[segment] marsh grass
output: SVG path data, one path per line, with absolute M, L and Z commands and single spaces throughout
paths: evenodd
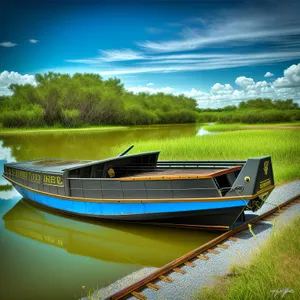
M 287 130 L 245 130 L 225 132 L 221 134 L 212 135 L 208 135 L 200 137 L 184 137 L 175 139 L 155 140 L 142 141 L 135 143 L 135 147 L 131 153 L 146 152 L 150 151 L 161 150 L 160 160 L 247 160 L 247 158 L 271 155 L 275 179 L 275 183 L 284 183 L 299 178 L 300 152 L 300 130 L 296 129 L 291 129 Z M 118 154 L 125 146 L 123 145 L 118 145 L 108 150 L 107 157 Z
M 54 126 L 42 128 L 0 128 L 0 135 L 21 134 L 30 134 L 43 133 L 41 134 L 48 133 L 70 133 L 74 134 L 79 133 L 93 132 L 109 130 L 124 130 L 130 128 L 127 126 L 90 126 L 75 128 L 65 128 L 58 125 Z
M 197 295 L 197 299 L 215 300 L 224 299 L 228 300 L 273 299 L 300 299 L 300 283 L 299 279 L 300 261 L 300 217 L 297 217 L 290 225 L 278 230 L 275 234 L 271 235 L 271 238 L 263 244 L 255 256 L 251 257 L 249 263 L 242 263 L 242 265 L 234 265 L 227 276 L 219 277 L 217 281 L 213 286 L 206 288 L 202 288 Z M 286 294 L 283 296 L 285 290 Z
M 240 130 L 259 129 L 288 129 L 292 127 L 294 128 L 299 127 L 300 130 L 300 122 L 291 122 L 289 123 L 279 123 L 267 124 L 263 123 L 255 124 L 243 124 L 239 123 L 227 124 L 221 124 L 205 125 L 202 127 L 206 130 L 213 132 L 217 132 L 232 131 Z

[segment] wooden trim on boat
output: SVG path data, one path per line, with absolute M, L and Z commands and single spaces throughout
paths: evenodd
M 227 196 L 221 197 L 199 198 L 170 198 L 158 199 L 160 198 L 154 199 L 107 199 L 95 198 L 73 197 L 67 196 L 54 194 L 34 189 L 28 187 L 9 178 L 3 174 L 2 176 L 7 180 L 23 188 L 31 191 L 37 193 L 57 198 L 75 201 L 92 202 L 120 203 L 142 203 L 165 202 L 221 202 L 231 200 L 231 201 L 246 200 L 250 200 L 254 199 L 259 196 L 259 195 L 272 190 L 275 186 L 272 185 L 261 190 L 257 193 L 253 195 L 235 196 L 225 197 Z
M 127 177 L 119 178 L 120 181 L 130 181 L 151 180 L 169 180 L 190 179 L 208 179 L 212 178 L 236 171 L 240 170 L 243 166 L 237 166 L 231 168 L 220 170 L 221 171 L 200 175 L 202 174 L 197 175 L 193 174 L 177 175 L 167 175 L 161 176 L 157 175 L 151 176 L 139 176 Z

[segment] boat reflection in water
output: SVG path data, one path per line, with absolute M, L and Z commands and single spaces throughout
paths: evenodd
M 33 206 L 24 199 L 18 202 L 14 207 L 3 216 L 5 224 L 5 228 L 13 232 L 42 243 L 65 249 L 68 253 L 91 257 L 105 261 L 128 264 L 134 264 L 142 266 L 147 266 L 160 267 L 176 258 L 210 240 L 218 235 L 218 233 L 193 230 L 157 227 L 143 225 L 120 223 L 105 221 L 85 220 L 84 222 L 73 218 L 62 217 L 54 213 L 37 208 Z

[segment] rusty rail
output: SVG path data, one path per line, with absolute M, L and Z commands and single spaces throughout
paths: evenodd
M 167 274 L 173 272 L 178 272 L 182 273 L 186 272 L 179 268 L 184 265 L 188 265 L 192 266 L 191 260 L 195 258 L 205 260 L 209 258 L 202 253 L 207 251 L 215 254 L 217 250 L 213 249 L 214 247 L 223 248 L 227 248 L 227 245 L 222 244 L 225 240 L 229 240 L 236 241 L 236 238 L 232 237 L 236 234 L 248 228 L 248 224 L 253 224 L 277 212 L 281 212 L 281 209 L 285 206 L 300 198 L 300 193 L 292 198 L 281 204 L 275 207 L 269 211 L 250 220 L 244 223 L 238 227 L 224 233 L 205 244 L 191 251 L 171 262 L 167 264 L 143 278 L 128 286 L 124 288 L 107 298 L 112 300 L 123 299 L 132 296 L 136 297 L 137 299 L 146 298 L 140 291 L 145 288 L 154 288 L 159 289 L 160 287 L 156 285 L 157 281 L 162 280 L 167 280 Z M 182 270 L 183 272 L 179 271 Z

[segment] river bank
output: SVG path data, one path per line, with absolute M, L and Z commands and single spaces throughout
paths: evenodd
M 72 133 L 81 132 L 88 132 L 112 130 L 121 130 L 129 128 L 129 126 L 95 126 L 91 127 L 86 127 L 72 128 L 56 127 L 34 128 L 0 128 L 0 135 L 22 134 L 43 133 L 64 133 L 68 132 Z
M 33 128 L 29 127 L 17 128 L 0 128 L 0 135 L 5 134 L 33 133 L 38 133 L 75 132 L 73 133 L 80 132 L 98 131 L 109 130 L 116 130 L 145 128 L 149 127 L 153 128 L 157 127 L 180 126 L 187 126 L 191 124 L 196 125 L 202 128 L 211 132 L 220 132 L 227 131 L 261 129 L 300 129 L 300 122 L 291 122 L 287 123 L 260 123 L 256 124 L 238 123 L 227 124 L 215 123 L 201 123 L 167 124 L 139 125 L 121 126 L 123 125 L 104 125 L 96 126 L 76 127 L 78 128 L 70 127 L 53 126 L 51 127 L 39 127 Z

